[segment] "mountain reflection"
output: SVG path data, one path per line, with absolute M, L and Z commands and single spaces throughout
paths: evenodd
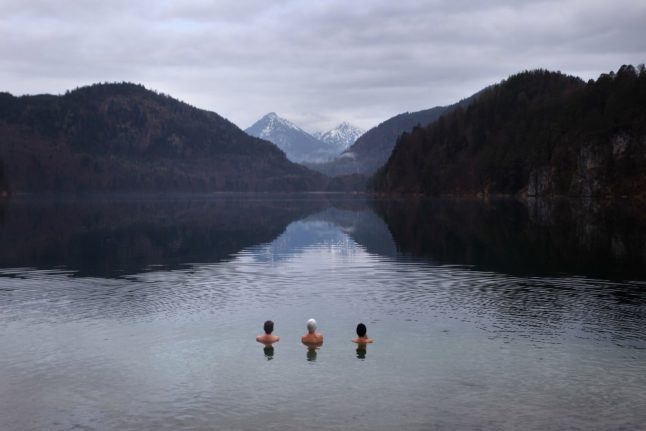
M 0 204 L 0 268 L 29 268 L 67 270 L 78 276 L 117 277 L 157 270 L 187 268 L 196 263 L 211 263 L 229 260 L 243 249 L 250 249 L 257 261 L 282 259 L 313 245 L 329 243 L 335 246 L 345 243 L 341 250 L 349 250 L 357 245 L 349 238 L 354 238 L 371 253 L 394 256 L 396 249 L 385 224 L 370 208 L 365 198 L 339 195 L 316 196 L 310 195 L 252 195 L 238 194 L 206 195 L 90 195 L 82 197 L 58 196 L 25 196 Z
M 169 198 L 145 196 L 128 196 L 124 197 L 93 197 L 81 199 L 50 199 L 39 197 L 30 197 L 6 203 L 0 211 L 3 216 L 0 228 L 0 267 L 62 268 L 74 271 L 77 275 L 111 277 L 136 273 L 159 268 L 181 268 L 193 263 L 217 262 L 227 259 L 244 248 L 271 241 L 281 234 L 290 223 L 325 208 L 329 203 L 324 200 L 281 197 L 257 198 L 246 196 L 174 196 Z
M 341 209 L 337 207 L 330 207 L 290 224 L 282 234 L 269 244 L 258 247 L 252 250 L 255 260 L 259 262 L 278 261 L 288 259 L 311 247 L 327 246 L 332 247 L 339 253 L 343 255 L 350 255 L 356 253 L 358 245 L 370 253 L 394 258 L 397 254 L 395 244 L 384 222 L 364 203 L 362 207 L 355 206 L 350 209 Z
M 228 260 L 244 249 L 257 262 L 278 261 L 290 258 L 311 247 L 329 246 L 339 253 L 350 255 L 358 252 L 358 247 L 371 254 L 397 259 L 408 256 L 427 260 L 432 264 L 462 265 L 509 274 L 559 275 L 565 273 L 609 278 L 646 279 L 646 225 L 644 208 L 637 205 L 601 205 L 588 202 L 562 200 L 522 202 L 510 199 L 492 200 L 370 200 L 364 197 L 295 195 L 185 195 L 166 197 L 133 195 L 124 197 L 49 198 L 23 197 L 0 205 L 0 268 L 65 269 L 79 276 L 115 277 L 161 269 L 187 268 L 196 263 L 210 263 Z
M 387 224 L 399 250 L 406 255 L 430 259 L 436 263 L 472 266 L 481 269 L 511 274 L 559 275 L 564 273 L 624 279 L 646 279 L 646 218 L 643 206 L 634 203 L 608 204 L 572 200 L 530 201 L 526 203 L 512 199 L 503 199 L 490 201 L 430 199 L 426 200 L 382 200 L 374 202 L 374 208 Z

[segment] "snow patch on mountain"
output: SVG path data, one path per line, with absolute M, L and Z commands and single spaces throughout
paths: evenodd
M 328 144 L 335 147 L 339 153 L 341 153 L 353 144 L 364 132 L 363 130 L 346 122 L 343 122 L 335 128 L 319 135 L 318 139 L 319 139 Z
M 293 123 L 279 116 L 276 113 L 272 112 L 263 117 L 264 118 L 259 121 L 263 121 L 264 126 L 260 132 L 258 137 L 265 139 L 271 138 L 276 133 L 281 133 L 281 128 L 290 129 L 307 133 Z

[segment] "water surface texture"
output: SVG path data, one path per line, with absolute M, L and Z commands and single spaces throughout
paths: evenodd
M 20 197 L 0 206 L 0 430 L 253 430 L 257 429 L 446 430 L 635 430 L 646 424 L 646 236 L 639 210 L 626 206 L 601 208 L 586 202 L 446 201 L 372 200 L 339 196 L 197 195 L 161 196 Z M 309 317 L 315 317 L 326 340 L 320 349 L 309 349 L 299 343 Z M 266 319 L 274 319 L 281 341 L 269 349 L 253 341 Z M 375 343 L 362 348 L 350 342 L 358 322 L 364 322 Z

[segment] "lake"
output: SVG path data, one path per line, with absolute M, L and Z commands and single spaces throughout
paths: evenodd
M 264 195 L 208 194 L 174 195 L 19 196 L 0 205 L 0 430 L 335 430 L 633 430 L 643 428 L 646 418 L 646 225 L 642 206 L 626 203 L 610 205 L 584 201 L 446 200 L 391 200 L 339 195 Z M 326 340 L 321 348 L 312 351 L 300 343 L 307 319 L 315 317 Z M 281 340 L 270 349 L 254 341 L 266 319 L 272 319 Z M 362 350 L 351 342 L 358 322 L 364 322 L 375 343 Z

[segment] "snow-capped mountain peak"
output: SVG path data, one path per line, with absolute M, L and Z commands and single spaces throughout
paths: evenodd
M 346 149 L 354 143 L 364 132 L 364 131 L 346 122 L 343 122 L 333 129 L 321 134 L 319 139 L 328 144 L 334 146 L 339 149 L 340 152 Z
M 253 125 L 249 129 L 255 128 L 260 122 L 263 126 L 256 136 L 265 139 L 269 139 L 275 132 L 285 128 L 288 129 L 293 129 L 305 133 L 303 130 L 290 121 L 279 116 L 274 112 L 270 112 Z
M 273 143 L 281 149 L 291 161 L 299 162 L 327 160 L 328 156 L 323 150 L 324 144 L 291 122 L 279 116 L 275 113 L 271 112 L 260 119 L 245 131 L 250 135 L 265 139 Z
M 322 162 L 332 159 L 346 149 L 362 134 L 361 130 L 345 122 L 325 133 L 311 135 L 293 123 L 279 116 L 273 111 L 264 116 L 245 131 L 249 134 L 270 141 L 283 150 L 289 159 L 296 162 Z

